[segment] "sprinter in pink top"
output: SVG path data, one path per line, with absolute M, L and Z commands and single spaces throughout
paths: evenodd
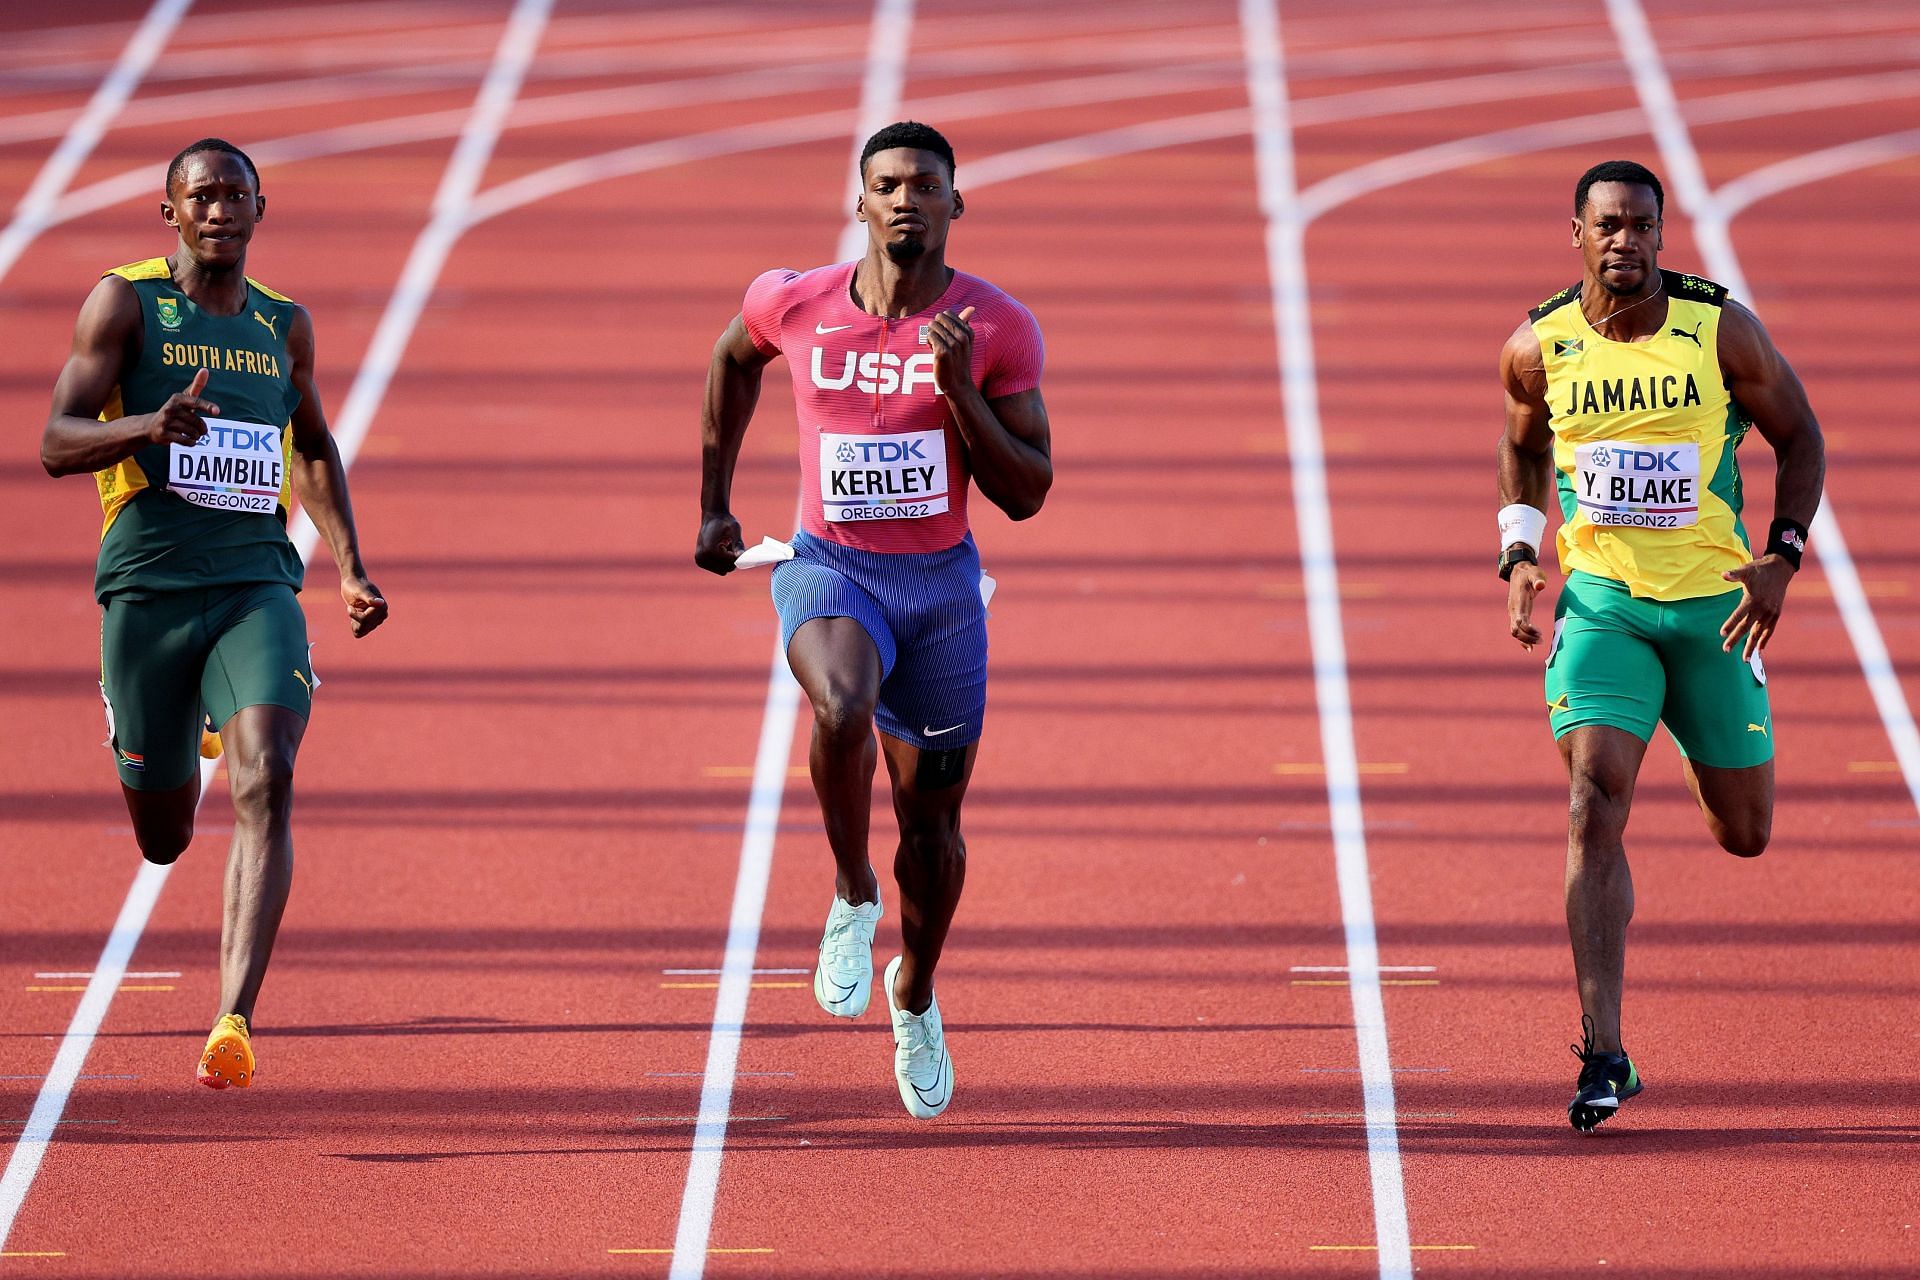
M 970 484 L 1017 521 L 1038 513 L 1052 480 L 1048 419 L 1039 388 L 1044 353 L 1038 326 L 1025 307 L 990 284 L 945 265 L 948 223 L 963 213 L 950 144 L 929 126 L 905 121 L 876 132 L 863 149 L 856 217 L 868 227 L 868 249 L 861 260 L 802 273 L 776 269 L 757 278 L 713 353 L 703 420 L 702 521 L 694 559 L 711 572 L 727 574 L 744 547 L 729 505 L 734 467 L 768 361 L 784 352 L 792 374 L 801 433 L 802 521 L 793 559 L 775 566 L 773 590 L 789 664 L 815 710 L 809 764 L 837 867 L 836 890 L 814 978 L 815 998 L 833 1016 L 859 1017 L 870 1002 L 873 931 L 883 911 L 867 845 L 878 727 L 901 831 L 893 867 L 901 896 L 903 950 L 882 979 L 894 1028 L 896 1082 L 910 1115 L 932 1119 L 952 1100 L 953 1074 L 932 980 L 965 876 L 960 812 L 984 723 L 986 636 L 979 563 L 966 518 Z

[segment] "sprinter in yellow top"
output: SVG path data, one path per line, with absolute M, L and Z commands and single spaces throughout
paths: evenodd
M 1737 856 L 1756 857 L 1768 844 L 1774 796 L 1773 735 L 1761 652 L 1772 635 L 1820 499 L 1825 465 L 1821 433 L 1800 383 L 1753 314 L 1710 280 L 1658 269 L 1664 198 L 1659 178 L 1638 164 L 1616 160 L 1589 169 L 1576 186 L 1572 229 L 1585 277 L 1536 306 L 1502 349 L 1507 424 L 1499 449 L 1501 576 L 1509 580 L 1509 632 L 1529 650 L 1543 638 L 1531 615 L 1546 580 L 1537 561 L 1550 493 L 1559 500 L 1559 564 L 1565 575 L 1547 659 L 1546 692 L 1551 726 L 1571 781 L 1566 907 L 1583 1013 L 1582 1065 L 1568 1117 L 1576 1129 L 1591 1130 L 1643 1087 L 1619 1031 L 1625 940 L 1634 897 L 1622 840 L 1637 774 L 1656 723 L 1665 723 L 1682 752 L 1686 778 L 1718 843 Z M 1736 451 L 1750 428 L 1756 428 L 1776 454 L 1775 518 L 1761 556 L 1753 558 L 1744 524 Z

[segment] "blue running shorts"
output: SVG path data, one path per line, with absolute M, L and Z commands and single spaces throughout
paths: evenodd
M 848 547 L 801 532 L 793 539 L 794 558 L 774 566 L 771 591 L 780 620 L 783 652 L 803 623 L 823 616 L 855 619 L 875 642 L 883 672 L 875 721 L 882 732 L 925 750 L 948 750 L 975 742 L 982 736 L 986 696 L 987 614 L 980 592 L 981 569 L 977 550 L 970 534 L 949 549 L 928 553 L 879 553 Z

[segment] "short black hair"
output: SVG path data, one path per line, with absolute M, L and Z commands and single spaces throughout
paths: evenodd
M 209 152 L 220 152 L 237 157 L 245 166 L 253 182 L 256 194 L 259 190 L 259 177 L 257 169 L 250 157 L 236 146 L 220 138 L 209 137 L 193 142 L 176 155 L 168 167 L 166 178 L 166 190 L 169 195 L 175 183 L 183 178 L 186 161 L 194 155 Z
M 1664 217 L 1664 190 L 1658 177 L 1649 169 L 1633 161 L 1614 160 L 1597 164 L 1583 174 L 1576 187 L 1574 202 L 1574 214 L 1576 218 L 1583 216 L 1591 186 L 1600 183 L 1621 183 L 1649 187 L 1655 194 L 1657 214 Z
M 860 171 L 863 177 L 869 160 L 879 152 L 899 148 L 909 148 L 931 152 L 944 161 L 949 171 L 949 181 L 953 180 L 955 169 L 955 157 L 950 143 L 939 131 L 928 125 L 913 121 L 902 121 L 885 126 L 870 137 L 864 145 L 860 158 Z

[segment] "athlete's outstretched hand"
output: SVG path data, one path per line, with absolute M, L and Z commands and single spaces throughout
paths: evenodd
M 1532 621 L 1532 613 L 1536 597 L 1546 585 L 1545 575 L 1537 564 L 1523 562 L 1515 565 L 1509 580 L 1509 609 L 1510 633 L 1528 651 L 1543 638 L 1540 630 Z
M 733 571 L 737 557 L 744 551 L 741 528 L 736 519 L 728 513 L 708 514 L 703 519 L 697 540 L 694 558 L 697 566 L 722 576 Z
M 347 607 L 350 628 L 355 638 L 363 637 L 386 621 L 389 612 L 388 603 L 372 583 L 362 576 L 345 576 L 341 582 L 341 595 Z
M 147 438 L 151 443 L 193 445 L 206 435 L 207 427 L 202 415 L 219 416 L 219 406 L 201 398 L 209 376 L 208 369 L 201 368 L 185 391 L 170 396 L 158 410 L 149 416 Z
M 1744 638 L 1743 658 L 1750 661 L 1756 651 L 1764 648 L 1777 626 L 1787 588 L 1795 569 L 1778 554 L 1770 554 L 1722 574 L 1723 578 L 1743 587 L 1742 600 L 1720 629 L 1723 640 L 1723 651 L 1729 651 Z
M 976 309 L 970 306 L 956 315 L 948 310 L 938 313 L 928 327 L 928 340 L 933 349 L 936 384 L 941 391 L 950 394 L 956 389 L 973 387 L 972 360 L 973 335 L 969 322 Z

